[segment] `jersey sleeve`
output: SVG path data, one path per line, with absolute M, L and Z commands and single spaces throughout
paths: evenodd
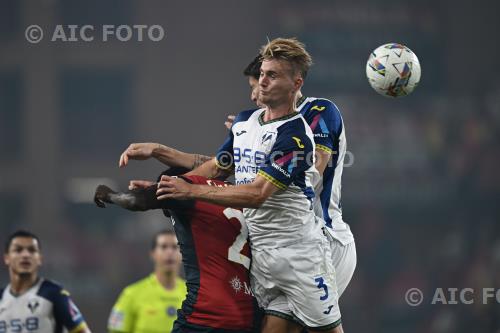
M 240 122 L 245 121 L 257 110 L 253 109 L 251 110 L 243 111 L 237 115 L 233 122 L 233 124 L 224 142 L 218 150 L 216 154 L 216 163 L 219 168 L 224 169 L 231 169 L 234 165 L 234 152 L 233 147 L 234 137 L 233 128 L 236 124 Z
M 136 312 L 134 306 L 133 300 L 133 296 L 130 290 L 127 287 L 120 295 L 117 301 L 114 305 L 111 312 L 110 316 L 108 320 L 108 328 L 109 332 L 132 332 L 134 328 L 134 324 L 136 316 Z
M 336 105 L 330 101 L 320 99 L 312 102 L 307 113 L 304 116 L 313 133 L 316 149 L 319 149 L 331 154 L 335 154 L 338 146 L 337 142 L 342 130 L 342 119 L 339 111 Z
M 234 135 L 231 128 L 224 142 L 218 150 L 216 154 L 216 165 L 221 169 L 229 169 L 233 167 L 234 163 L 234 154 L 233 145 Z
M 260 175 L 280 189 L 285 190 L 298 176 L 303 174 L 308 169 L 314 165 L 314 150 L 311 139 L 306 134 L 303 119 L 299 119 L 286 123 L 279 128 L 276 140 L 270 153 L 266 158 L 266 163 L 261 167 L 257 174 Z
M 80 311 L 70 297 L 70 293 L 61 288 L 57 291 L 53 297 L 54 315 L 55 321 L 67 329 L 69 333 L 76 332 L 87 327 L 84 319 Z

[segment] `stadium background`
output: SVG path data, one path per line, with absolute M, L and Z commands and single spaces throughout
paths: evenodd
M 483 287 L 500 287 L 499 169 L 500 88 L 497 57 L 500 45 L 488 36 L 500 30 L 496 15 L 500 6 L 494 1 L 323 1 L 185 1 L 179 2 L 116 0 L 106 1 L 36 1 L 0 0 L 0 240 L 18 227 L 30 228 L 41 236 L 45 261 L 42 274 L 62 282 L 69 289 L 95 332 L 103 332 L 110 307 L 123 286 L 147 274 L 151 266 L 147 256 L 149 237 L 166 223 L 161 213 L 129 213 L 116 209 L 99 210 L 90 201 L 97 178 L 105 178 L 124 189 L 128 179 L 153 179 L 164 168 L 157 161 L 135 162 L 122 171 L 117 168 L 119 154 L 130 142 L 157 141 L 191 152 L 212 154 L 225 137 L 224 116 L 252 107 L 242 69 L 255 56 L 257 48 L 269 38 L 294 35 L 305 42 L 315 61 L 304 88 L 305 95 L 333 98 L 344 114 L 349 150 L 354 157 L 353 164 L 344 170 L 342 193 L 345 219 L 352 226 L 357 242 L 359 264 L 353 280 L 341 302 L 346 332 L 499 332 L 499 304 L 483 305 L 479 297 L 473 305 L 429 305 L 436 288 L 474 288 L 478 297 Z M 412 96 L 397 100 L 383 98 L 370 89 L 365 77 L 365 62 L 372 49 L 386 42 L 404 42 L 418 55 L 422 66 L 422 82 Z M 161 24 L 167 34 L 162 42 L 101 42 L 98 33 L 95 42 L 49 42 L 50 31 L 58 24 L 93 24 L 97 29 L 105 24 Z M 24 29 L 33 23 L 47 29 L 44 41 L 30 45 L 24 38 Z M 421 288 L 426 298 L 420 307 L 410 307 L 404 300 L 405 292 L 411 287 Z M 0 269 L 0 284 L 7 283 L 7 271 Z

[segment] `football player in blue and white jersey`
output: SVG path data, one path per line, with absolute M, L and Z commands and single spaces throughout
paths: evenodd
M 346 138 L 344 124 L 339 110 L 335 104 L 328 99 L 303 96 L 299 89 L 296 96 L 297 100 L 296 105 L 297 109 L 303 116 L 313 132 L 316 149 L 316 167 L 322 176 L 321 181 L 316 184 L 315 189 L 316 196 L 315 203 L 315 210 L 317 215 L 323 218 L 325 222 L 327 235 L 331 244 L 332 252 L 332 259 L 336 272 L 336 281 L 339 297 L 343 294 L 353 275 L 357 262 L 354 238 L 349 226 L 343 220 L 340 200 L 341 196 L 341 179 L 346 151 Z M 258 94 L 259 86 L 254 83 L 259 74 L 261 61 L 260 55 L 247 66 L 244 72 L 249 78 L 249 84 L 251 88 L 251 99 L 258 105 L 259 101 L 254 99 Z M 234 120 L 234 116 L 229 116 L 226 125 L 230 129 Z
M 91 333 L 78 308 L 72 301 L 68 292 L 59 285 L 38 275 L 38 271 L 42 262 L 42 257 L 40 251 L 40 243 L 38 237 L 28 231 L 17 231 L 10 236 L 6 243 L 4 254 L 4 261 L 9 270 L 10 282 L 5 288 L 0 288 L 0 333 L 60 333 L 64 332 L 77 333 Z
M 254 292 L 259 302 L 266 310 L 267 314 L 263 330 L 267 332 L 277 330 L 271 323 L 278 321 L 297 321 L 313 332 L 342 332 L 334 279 L 334 272 L 326 240 L 321 232 L 322 222 L 318 222 L 312 208 L 314 192 L 312 187 L 319 175 L 314 165 L 314 144 L 312 132 L 302 116 L 295 110 L 295 96 L 300 89 L 311 59 L 301 43 L 295 40 L 284 43 L 280 40 L 274 40 L 264 47 L 262 54 L 264 59 L 261 68 L 259 99 L 266 107 L 256 111 L 244 112 L 237 117 L 227 140 L 220 150 L 216 161 L 209 161 L 193 172 L 206 176 L 215 176 L 234 166 L 237 185 L 229 189 L 195 186 L 170 177 L 163 177 L 159 184 L 158 199 L 169 198 L 187 199 L 194 198 L 214 203 L 245 208 L 244 213 L 249 228 L 254 260 L 251 273 Z M 279 304 L 274 301 L 284 295 L 284 303 Z

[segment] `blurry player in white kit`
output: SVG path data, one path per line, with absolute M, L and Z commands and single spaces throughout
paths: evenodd
M 303 83 L 303 77 L 311 62 L 310 57 L 299 42 L 285 49 L 273 48 L 272 41 L 262 52 L 264 59 L 261 70 L 259 99 L 267 108 L 240 114 L 235 120 L 231 133 L 217 156 L 217 161 L 209 161 L 193 172 L 208 177 L 217 175 L 221 169 L 235 168 L 235 175 L 238 186 L 226 188 L 211 188 L 204 186 L 195 186 L 170 177 L 163 177 L 158 190 L 158 198 L 197 199 L 230 206 L 243 207 L 249 229 L 254 261 L 251 270 L 254 293 L 267 314 L 263 332 L 269 332 L 277 328 L 269 323 L 278 321 L 297 321 L 313 332 L 342 332 L 334 276 L 334 271 L 326 239 L 321 231 L 324 224 L 315 217 L 312 202 L 314 197 L 313 184 L 318 181 L 319 175 L 314 165 L 314 144 L 312 132 L 302 116 L 295 111 L 295 97 Z M 286 298 L 286 308 L 274 302 Z
M 25 231 L 18 231 L 10 235 L 6 243 L 4 255 L 4 262 L 9 267 L 10 284 L 4 288 L 0 288 L 0 333 L 20 333 L 24 332 L 41 333 L 60 333 L 64 332 L 77 333 L 90 333 L 82 315 L 70 298 L 69 293 L 59 285 L 38 275 L 38 271 L 41 264 L 40 244 L 38 238 L 32 233 Z

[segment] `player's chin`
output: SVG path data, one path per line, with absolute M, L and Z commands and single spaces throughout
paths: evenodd
M 24 276 L 29 276 L 35 273 L 36 271 L 36 267 L 32 266 L 34 267 L 17 267 L 15 271 L 17 275 Z
M 168 273 L 173 272 L 176 270 L 177 266 L 177 264 L 169 264 L 171 263 L 166 264 L 164 263 L 161 268 L 164 273 Z

